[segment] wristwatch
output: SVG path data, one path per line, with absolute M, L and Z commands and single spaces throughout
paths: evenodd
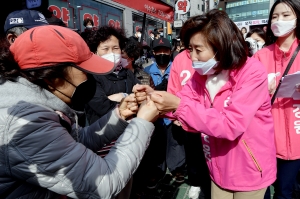
M 126 93 L 121 93 L 123 94 L 123 98 L 127 97 L 129 95 Z

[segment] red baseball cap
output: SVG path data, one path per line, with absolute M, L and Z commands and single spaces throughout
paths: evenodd
M 21 70 L 33 69 L 37 69 L 67 62 L 76 64 L 79 68 L 86 72 L 96 74 L 107 74 L 113 72 L 114 68 L 114 63 L 100 57 L 92 53 L 85 42 L 79 34 L 67 28 L 59 26 L 50 25 L 46 26 L 42 26 L 30 29 L 20 35 L 10 47 L 12 53 Z

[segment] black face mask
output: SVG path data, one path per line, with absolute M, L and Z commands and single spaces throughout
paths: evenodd
M 71 108 L 77 111 L 83 111 L 84 109 L 85 104 L 86 104 L 94 97 L 96 90 L 96 84 L 95 80 L 92 76 L 88 76 L 88 79 L 77 86 L 76 86 L 67 80 L 65 80 L 75 87 L 75 90 L 72 96 L 70 97 L 66 95 L 60 91 L 56 89 L 59 92 L 67 97 L 71 99 Z
M 159 65 L 165 65 L 169 63 L 170 61 L 170 55 L 164 54 L 158 54 L 160 55 L 155 55 L 156 63 Z

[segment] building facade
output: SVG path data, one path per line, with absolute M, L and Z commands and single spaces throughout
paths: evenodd
M 86 18 L 90 18 L 94 21 L 94 26 L 99 26 L 108 25 L 116 27 L 124 28 L 128 37 L 134 34 L 136 29 L 142 26 L 143 17 L 143 13 L 125 6 L 110 0 L 49 0 L 49 10 L 51 10 L 55 16 L 61 19 L 69 28 L 79 29 L 79 31 L 84 31 L 83 20 Z M 164 21 L 153 17 L 147 14 L 146 23 L 146 31 L 145 38 L 147 39 L 149 31 L 155 28 L 163 28 L 164 24 Z
M 200 15 L 210 10 L 218 7 L 219 0 L 188 0 L 190 4 L 190 9 L 187 13 L 182 15 L 175 13 L 175 18 L 174 16 L 175 21 L 180 21 L 184 22 L 182 24 L 189 18 L 193 16 Z M 174 32 L 173 33 L 173 37 L 174 37 L 178 36 L 180 31 L 181 27 L 176 27 Z
M 232 19 L 239 28 L 239 29 L 246 28 L 247 30 L 248 31 L 252 29 L 257 27 L 261 27 L 265 26 L 268 22 L 269 15 L 270 9 L 272 6 L 274 2 L 274 0 L 224 0 L 226 1 L 221 1 L 219 7 L 220 9 L 224 9 L 228 15 L 230 19 Z

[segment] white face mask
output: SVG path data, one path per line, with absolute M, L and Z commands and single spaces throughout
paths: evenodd
M 103 55 L 101 57 L 111 62 L 115 63 L 115 66 L 119 65 L 121 61 L 121 54 L 118 54 L 111 53 Z M 98 56 L 98 51 L 97 54 Z
M 128 60 L 123 58 L 122 57 L 121 61 L 123 68 L 128 68 L 129 63 L 132 63 L 130 62 L 132 61 L 128 62 Z
M 215 73 L 215 70 L 213 68 L 218 62 L 214 59 L 215 55 L 214 57 L 205 62 L 201 61 L 193 61 L 193 65 L 192 63 L 194 69 L 201 75 L 210 75 Z
M 94 26 L 91 25 L 87 25 L 86 28 L 90 29 Z
M 273 33 L 276 37 L 281 37 L 286 35 L 293 31 L 296 27 L 296 22 L 297 18 L 289 21 L 277 21 L 271 24 L 271 29 Z
M 257 42 L 257 41 L 250 37 L 246 38 L 245 41 L 249 43 L 249 50 L 253 56 L 258 50 L 262 49 L 262 47 L 263 47 L 265 43 L 261 42 Z
M 137 33 L 137 36 L 140 38 L 141 37 L 141 33 Z

